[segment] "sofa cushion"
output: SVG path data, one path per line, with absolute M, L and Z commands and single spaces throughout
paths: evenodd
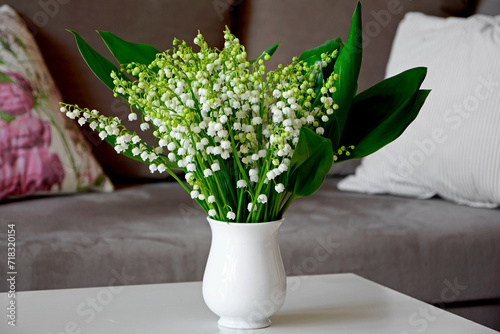
M 70 29 L 79 33 L 93 47 L 103 55 L 109 55 L 109 60 L 113 58 L 95 30 L 109 31 L 128 41 L 153 45 L 161 51 L 171 48 L 174 37 L 192 42 L 199 28 L 210 46 L 224 47 L 223 32 L 226 25 L 230 25 L 231 1 L 180 0 L 170 1 L 147 0 L 137 1 L 108 0 L 104 1 L 55 1 L 7 0 L 3 1 L 17 10 L 28 23 L 47 62 L 49 68 L 61 90 L 65 102 L 97 110 L 108 116 L 116 116 L 127 122 L 127 116 L 130 111 L 128 104 L 119 98 L 114 98 L 112 92 L 94 76 L 79 53 L 73 35 L 64 29 Z M 86 127 L 82 131 L 92 145 L 95 155 L 113 181 L 131 182 L 130 178 L 165 178 L 166 174 L 151 174 L 147 165 L 117 154 L 112 147 L 100 140 L 97 133 Z M 129 123 L 133 131 L 139 131 L 139 122 Z M 153 140 L 152 134 L 148 139 Z
M 22 196 L 45 193 L 82 191 L 90 189 L 99 190 L 112 190 L 112 186 L 104 172 L 92 154 L 89 146 L 81 134 L 75 123 L 66 118 L 59 110 L 59 103 L 61 96 L 46 66 L 34 39 L 22 20 L 13 9 L 4 4 L 0 9 L 0 190 L 0 199 L 11 196 Z
M 288 275 L 352 272 L 425 301 L 444 302 L 500 298 L 500 210 L 486 210 L 460 206 L 439 199 L 421 200 L 340 192 L 336 189 L 337 179 L 327 179 L 322 188 L 312 196 L 296 200 L 287 213 L 279 235 L 282 255 Z M 95 193 L 17 202 L 0 205 L 0 231 L 7 231 L 7 223 L 16 224 L 18 279 L 18 290 L 63 288 L 107 285 L 116 280 L 117 273 L 131 277 L 127 284 L 136 284 L 201 280 L 210 245 L 210 230 L 204 214 L 178 184 L 165 182 L 123 189 L 110 194 Z M 457 293 L 442 292 L 451 284 L 460 286 Z M 0 238 L 0 248 L 5 248 L 6 238 Z M 5 262 L 0 262 L 0 272 L 6 272 Z M 0 289 L 6 291 L 6 282 L 1 280 Z
M 500 118 L 500 17 L 477 15 L 466 18 L 439 18 L 417 13 L 408 13 L 398 29 L 387 69 L 387 76 L 392 76 L 410 67 L 423 66 L 428 68 L 427 76 L 422 85 L 423 88 L 432 90 L 417 118 L 400 137 L 376 153 L 364 158 L 355 175 L 347 178 L 339 184 L 340 189 L 373 193 L 388 193 L 423 198 L 428 198 L 436 195 L 463 204 L 480 207 L 497 207 L 500 203 L 500 133 L 498 129 Z

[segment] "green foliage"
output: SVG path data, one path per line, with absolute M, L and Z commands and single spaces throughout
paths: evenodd
M 96 76 L 109 88 L 113 91 L 114 85 L 113 80 L 110 75 L 113 71 L 123 79 L 128 81 L 128 78 L 122 75 L 117 67 L 90 46 L 79 34 L 71 30 L 67 30 L 74 34 L 79 51 L 89 67 Z
M 376 151 L 400 136 L 407 127 L 416 117 L 430 91 L 426 90 L 418 90 L 426 75 L 427 69 L 421 67 L 411 69 L 378 83 L 355 97 L 353 101 L 339 145 L 355 145 L 349 156 L 339 156 L 339 161 L 363 157 Z
M 249 61 L 251 63 L 253 63 L 257 61 L 261 58 L 265 56 L 266 54 L 270 56 L 272 56 L 275 52 L 279 46 L 281 42 L 278 42 L 269 47 L 265 50 L 257 57 Z
M 333 150 L 330 140 L 319 135 L 309 129 L 302 127 L 300 131 L 299 140 L 290 163 L 289 176 L 287 190 L 291 192 L 293 197 L 303 197 L 311 195 L 319 189 L 332 166 L 333 162 Z
M 340 52 L 344 46 L 344 45 L 340 37 L 335 39 L 329 40 L 317 47 L 303 52 L 299 58 L 299 60 L 305 60 L 310 66 L 321 61 L 321 54 L 330 54 L 336 50 Z M 324 78 L 329 77 L 333 71 L 336 60 L 337 59 L 333 59 L 331 63 L 324 67 L 322 73 Z
M 2 72 L 0 72 L 0 82 L 7 82 L 12 84 L 16 84 L 17 86 L 17 83 L 4 73 Z
M 15 119 L 16 117 L 7 113 L 6 113 L 1 110 L 0 111 L 0 119 L 1 119 L 8 123 Z
M 104 31 L 98 31 L 98 32 L 108 48 L 120 64 L 126 64 L 135 62 L 138 63 L 148 65 L 155 60 L 159 50 L 152 46 L 145 44 L 127 42 L 111 33 Z
M 311 131 L 301 131 L 298 144 L 291 161 L 289 184 L 288 188 L 293 190 L 293 197 L 307 196 L 318 190 L 333 163 L 333 150 L 337 151 L 340 141 L 340 135 L 344 126 L 357 86 L 357 80 L 361 64 L 362 51 L 361 22 L 361 6 L 359 2 L 352 19 L 351 29 L 344 47 L 340 38 L 330 40 L 315 48 L 302 53 L 300 60 L 304 60 L 310 64 L 321 62 L 321 54 L 330 53 L 336 50 L 340 51 L 337 58 L 332 66 L 335 73 L 339 74 L 339 79 L 335 83 L 336 90 L 332 95 L 334 100 L 340 107 L 335 114 L 325 126 L 325 139 Z M 324 71 L 317 72 L 316 83 L 318 84 L 317 91 L 322 88 L 325 77 Z M 330 68 L 325 71 L 328 76 L 332 73 Z M 318 104 L 317 99 L 313 105 Z M 331 146 L 327 149 L 327 144 Z
M 322 65 L 322 54 L 328 55 L 332 54 L 336 49 L 338 53 L 343 47 L 342 39 L 338 38 L 336 39 L 329 40 L 317 47 L 303 52 L 299 58 L 299 61 L 304 61 L 311 65 L 317 64 L 321 66 L 321 70 L 315 72 L 316 75 L 315 80 L 315 93 L 317 94 L 317 98 L 312 102 L 312 108 L 316 107 L 320 101 L 320 91 L 323 86 L 324 80 L 330 76 L 333 72 L 336 59 L 334 59 L 324 67 Z
M 332 94 L 332 98 L 339 107 L 335 112 L 335 117 L 332 117 L 325 127 L 326 130 L 325 135 L 331 139 L 334 147 L 338 146 L 340 139 L 350 108 L 352 100 L 356 93 L 358 76 L 360 71 L 362 55 L 362 33 L 361 10 L 361 5 L 359 2 L 353 15 L 350 32 L 345 45 L 340 52 L 334 66 L 334 73 L 338 75 L 338 80 L 336 80 L 334 86 L 337 90 Z
M 399 137 L 407 127 L 416 117 L 430 91 L 426 90 L 418 90 L 426 75 L 426 68 L 417 68 L 406 71 L 394 77 L 385 80 L 356 96 L 357 82 L 361 66 L 362 48 L 361 6 L 359 2 L 354 13 L 348 38 L 344 47 L 340 39 L 331 40 L 313 49 L 303 52 L 300 59 L 313 64 L 321 61 L 321 54 L 339 50 L 338 58 L 329 65 L 333 67 L 333 72 L 339 76 L 334 85 L 336 89 L 332 94 L 333 101 L 340 107 L 335 111 L 335 117 L 331 117 L 325 127 L 325 137 L 330 138 L 333 152 L 338 152 L 340 148 L 355 145 L 349 153 L 336 156 L 338 162 L 350 159 L 361 158 L 374 152 Z M 320 146 L 319 140 L 311 135 L 306 136 L 301 132 L 298 146 L 294 154 L 290 171 L 290 182 L 288 188 L 293 190 L 293 196 L 297 197 L 310 195 L 319 187 L 329 169 L 326 161 L 330 156 L 330 150 L 324 149 L 325 142 Z M 316 83 L 322 83 L 332 72 L 328 68 L 317 74 Z M 321 148 L 324 155 L 319 154 L 319 150 L 309 151 L 305 148 L 311 144 Z M 310 163 L 304 162 L 310 159 Z M 305 181 L 310 180 L 310 184 Z

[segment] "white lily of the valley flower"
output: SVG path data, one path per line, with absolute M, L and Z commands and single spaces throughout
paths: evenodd
M 288 170 L 288 169 L 287 165 L 286 165 L 282 163 L 282 165 L 281 163 L 278 167 L 278 170 L 282 173 Z
M 253 212 L 257 211 L 257 205 L 252 203 L 248 203 L 247 208 L 249 212 L 255 211 Z
M 267 179 L 272 180 L 276 177 L 276 174 L 274 170 L 272 170 L 266 173 L 266 175 Z
M 281 193 L 285 190 L 285 186 L 281 183 L 280 183 L 276 185 L 275 188 L 276 192 Z
M 257 197 L 257 201 L 260 203 L 267 203 L 267 196 L 265 194 L 261 194 Z
M 141 141 L 140 137 L 136 135 L 137 136 L 132 137 L 132 143 L 135 144 L 139 143 Z
M 215 172 L 220 170 L 220 166 L 218 162 L 216 162 L 212 164 L 211 167 L 212 171 Z
M 170 151 L 174 151 L 177 147 L 175 143 L 174 142 L 170 142 L 169 144 L 168 142 L 167 149 Z

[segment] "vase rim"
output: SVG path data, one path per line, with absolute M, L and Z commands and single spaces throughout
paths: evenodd
M 238 222 L 227 222 L 218 220 L 208 217 L 207 218 L 207 219 L 210 223 L 223 224 L 240 226 L 259 225 L 265 225 L 269 224 L 269 225 L 281 223 L 283 222 L 285 218 L 280 218 L 282 219 L 266 222 L 252 222 L 246 223 L 245 221 L 244 223 Z

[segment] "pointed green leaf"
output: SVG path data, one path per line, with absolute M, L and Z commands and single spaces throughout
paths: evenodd
M 332 140 L 334 147 L 338 145 L 349 111 L 353 98 L 356 93 L 358 76 L 360 71 L 362 55 L 362 32 L 361 9 L 361 5 L 359 2 L 353 15 L 349 35 L 345 45 L 340 52 L 334 66 L 334 73 L 340 77 L 334 83 L 336 90 L 332 95 L 333 100 L 340 107 L 335 112 L 335 117 L 331 117 L 330 121 L 325 126 L 325 130 L 326 136 Z
M 374 152 L 399 137 L 407 127 L 416 117 L 430 91 L 426 90 L 418 90 L 426 75 L 426 68 L 413 68 L 381 82 L 361 93 L 354 98 L 339 145 L 344 146 L 355 145 L 354 149 L 349 156 L 341 155 L 338 161 L 363 157 Z
M 156 59 L 156 55 L 160 53 L 155 47 L 145 44 L 128 42 L 107 31 L 98 31 L 98 32 L 108 48 L 120 64 L 126 64 L 134 62 L 142 64 L 149 65 L 152 61 Z
M 327 175 L 333 163 L 333 150 L 330 140 L 319 135 L 309 129 L 303 127 L 300 131 L 298 144 L 293 154 L 290 164 L 289 177 L 288 179 L 287 190 L 292 192 L 294 197 L 303 197 L 311 195 L 319 189 Z
M 250 63 L 254 63 L 255 62 L 262 57 L 266 55 L 264 54 L 270 54 L 268 55 L 272 56 L 280 44 L 282 42 L 278 42 L 273 45 L 269 47 L 264 51 L 257 57 L 249 61 Z
M 117 67 L 104 57 L 92 48 L 79 34 L 71 30 L 67 30 L 74 34 L 77 44 L 79 50 L 82 56 L 92 71 L 108 88 L 113 89 L 114 87 L 113 80 L 110 75 L 113 70 L 124 79 L 128 81 L 128 78 L 120 74 L 120 72 Z

